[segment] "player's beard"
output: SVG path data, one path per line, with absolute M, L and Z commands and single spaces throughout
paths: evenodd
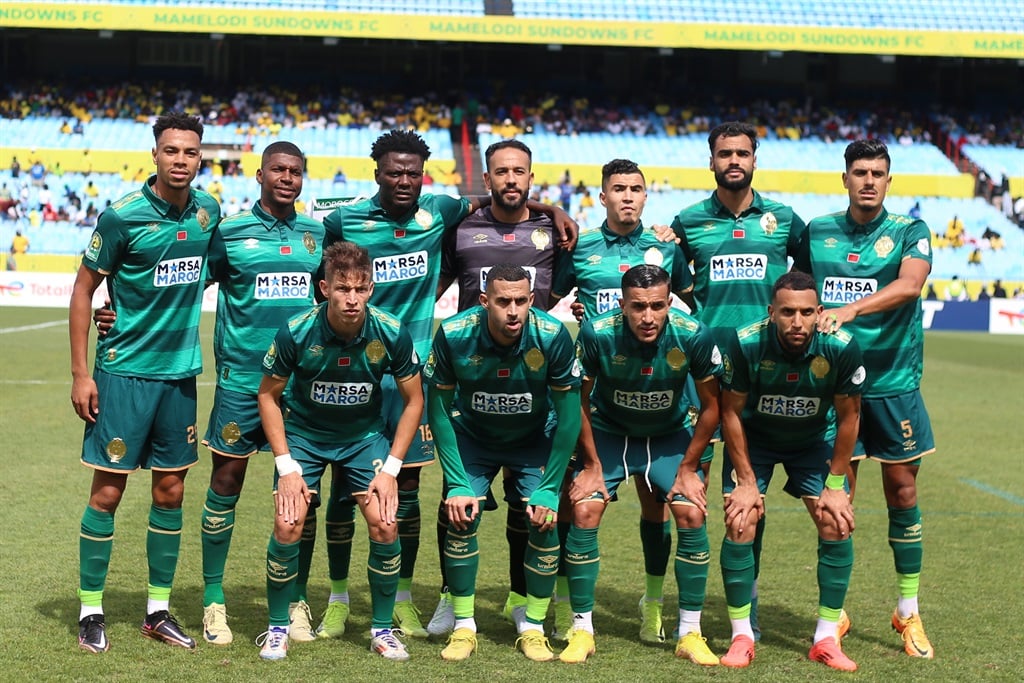
M 715 178 L 717 186 L 730 191 L 739 191 L 747 189 L 752 184 L 752 173 L 742 169 L 743 173 L 743 177 L 738 180 L 730 180 L 725 174 L 731 169 L 726 169 L 726 171 L 715 171 Z
M 492 203 L 504 211 L 511 213 L 518 211 L 524 206 L 529 199 L 529 191 L 524 192 L 520 190 L 518 200 L 514 202 L 510 202 L 506 199 L 503 191 L 492 191 Z

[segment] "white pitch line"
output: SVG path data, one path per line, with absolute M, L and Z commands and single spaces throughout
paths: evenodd
M 17 327 L 5 328 L 0 328 L 0 334 L 14 333 L 48 328 L 67 324 L 67 320 L 65 319 L 37 324 Z

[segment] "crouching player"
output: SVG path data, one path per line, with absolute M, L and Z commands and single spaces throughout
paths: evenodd
M 510 473 L 509 489 L 524 503 L 529 533 L 525 564 L 527 596 L 526 605 L 511 609 L 519 636 L 516 644 L 531 661 L 549 661 L 555 658 L 542 629 L 556 578 L 560 542 L 556 531 L 559 491 L 572 450 L 580 432 L 580 372 L 569 333 L 558 319 L 532 307 L 534 298 L 526 269 L 506 263 L 492 267 L 479 305 L 441 322 L 423 373 L 429 383 L 428 414 L 445 480 L 445 504 L 449 519 L 444 554 L 455 619 L 454 630 L 440 656 L 448 661 L 468 659 L 477 646 L 474 604 L 479 555 L 477 532 L 481 518 L 481 504 L 495 476 L 504 468 Z M 549 415 L 553 408 L 558 423 L 551 434 Z
M 860 349 L 852 336 L 841 331 L 829 336 L 816 330 L 822 311 L 813 277 L 793 271 L 779 278 L 773 288 L 768 318 L 738 329 L 724 351 L 721 408 L 722 429 L 729 457 L 723 463 L 723 492 L 726 499 L 726 533 L 721 552 L 721 565 L 732 632 L 731 648 L 720 660 L 724 666 L 745 668 L 754 657 L 754 639 L 749 619 L 754 570 L 753 541 L 760 510 L 750 501 L 755 494 L 734 471 L 731 463 L 749 459 L 761 497 L 767 490 L 776 464 L 781 464 L 787 473 L 786 493 L 802 498 L 818 530 L 818 619 L 809 658 L 836 669 L 854 672 L 858 666 L 841 651 L 841 639 L 850 625 L 842 610 L 854 560 L 853 545 L 854 515 L 847 493 L 845 476 L 856 442 L 860 409 L 860 395 L 865 376 Z M 835 408 L 835 426 L 830 422 L 829 408 Z
M 396 476 L 422 417 L 423 399 L 418 360 L 409 334 L 402 322 L 367 303 L 373 290 L 371 267 L 367 250 L 342 240 L 324 250 L 325 278 L 319 285 L 327 301 L 292 319 L 280 330 L 263 360 L 264 376 L 259 392 L 260 417 L 277 466 L 275 527 L 267 548 L 267 590 L 270 618 L 260 657 L 278 661 L 287 655 L 290 602 L 293 598 L 298 567 L 299 543 L 311 496 L 328 466 L 333 465 L 348 485 L 338 494 L 355 497 L 369 528 L 370 544 L 367 568 L 372 603 L 371 650 L 389 660 L 408 660 L 408 651 L 392 630 L 392 617 L 401 561 L 396 522 L 397 494 Z M 392 443 L 384 437 L 381 382 L 386 373 L 394 376 L 404 407 Z
M 700 459 L 718 423 L 719 376 L 722 372 L 721 357 L 708 328 L 682 311 L 670 308 L 670 276 L 663 268 L 653 265 L 640 265 L 631 268 L 621 277 L 621 308 L 584 320 L 576 345 L 584 375 L 582 392 L 583 420 L 577 455 L 581 469 L 568 490 L 574 514 L 565 552 L 573 618 L 568 645 L 559 657 L 563 662 L 580 663 L 596 650 L 592 620 L 599 563 L 598 528 L 611 494 L 632 474 L 661 500 L 670 502 L 679 537 L 674 569 L 679 587 L 679 640 L 675 654 L 709 666 L 719 663 L 700 634 L 700 618 L 706 590 L 709 549 L 705 521 L 706 509 Z M 700 402 L 699 416 L 692 437 L 687 430 L 689 402 L 683 394 L 689 376 L 693 376 Z

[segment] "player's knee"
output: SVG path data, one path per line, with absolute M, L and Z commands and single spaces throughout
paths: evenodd
M 674 502 L 670 507 L 678 528 L 699 528 L 705 524 L 705 517 L 701 511 L 695 506 L 691 504 L 678 502 Z
M 367 523 L 368 531 L 370 540 L 378 543 L 387 544 L 395 542 L 398 538 L 398 530 L 396 525 L 392 524 L 386 524 L 379 520 Z
M 892 508 L 903 509 L 913 507 L 917 503 L 916 499 L 917 493 L 915 471 L 896 466 L 891 466 L 883 468 L 883 483 L 887 505 Z
M 166 509 L 176 509 L 181 507 L 183 501 L 185 470 L 179 472 L 155 474 L 152 490 L 152 501 L 158 507 Z
M 588 500 L 582 501 L 573 507 L 572 523 L 577 527 L 583 529 L 589 529 L 598 527 L 603 516 L 605 506 L 602 500 Z
M 278 543 L 283 544 L 291 544 L 300 541 L 303 537 L 304 524 L 301 520 L 294 524 L 285 521 L 281 515 L 276 515 L 273 534 Z
M 235 496 L 240 494 L 243 487 L 248 461 L 244 459 L 219 459 L 215 456 L 213 469 L 211 473 L 210 487 L 218 496 Z

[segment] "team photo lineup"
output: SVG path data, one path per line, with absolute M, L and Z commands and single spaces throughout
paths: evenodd
M 916 484 L 922 460 L 937 448 L 920 389 L 923 361 L 922 293 L 932 267 L 931 231 L 922 219 L 886 210 L 893 160 L 880 139 L 854 139 L 843 149 L 845 211 L 809 217 L 755 190 L 759 130 L 743 121 L 726 121 L 708 131 L 705 161 L 716 189 L 661 224 L 642 218 L 651 180 L 625 149 L 600 170 L 601 224 L 582 228 L 562 206 L 534 200 L 533 151 L 513 136 L 483 149 L 485 195 L 460 197 L 422 192 L 430 147 L 413 129 L 383 130 L 369 149 L 377 191 L 372 196 L 304 197 L 307 153 L 282 135 L 262 149 L 252 208 L 224 216 L 219 201 L 193 185 L 202 164 L 202 118 L 172 110 L 154 118 L 152 156 L 155 172 L 100 214 L 78 270 L 70 300 L 71 403 L 86 429 L 80 458 L 93 477 L 79 532 L 78 646 L 91 654 L 108 651 L 107 622 L 130 618 L 103 610 L 116 513 L 132 472 L 150 470 L 152 497 L 144 546 L 149 574 L 142 636 L 188 650 L 232 645 L 228 615 L 250 607 L 232 602 L 227 560 L 235 525 L 267 525 L 265 626 L 251 656 L 284 661 L 293 644 L 343 637 L 349 617 L 353 540 L 366 523 L 370 653 L 387 660 L 480 658 L 475 600 L 482 559 L 477 535 L 484 515 L 504 508 L 509 562 L 503 616 L 517 631 L 509 644 L 529 660 L 580 664 L 601 656 L 597 583 L 602 557 L 599 530 L 606 511 L 615 517 L 619 487 L 631 478 L 640 509 L 638 534 L 644 572 L 634 630 L 638 642 L 665 647 L 692 666 L 753 667 L 761 634 L 758 581 L 770 482 L 780 464 L 787 494 L 803 502 L 817 532 L 817 614 L 807 659 L 840 672 L 858 670 L 842 643 L 855 618 L 843 609 L 853 568 L 857 468 L 864 458 L 879 462 L 895 575 L 870 579 L 891 592 L 892 648 L 914 658 L 934 658 L 919 607 L 923 531 Z M 171 612 L 171 591 L 181 545 L 186 474 L 193 497 L 206 468 L 205 449 L 212 464 L 201 516 L 203 627 L 185 625 Z M 205 434 L 198 431 L 197 377 L 202 373 L 200 326 L 203 290 L 218 285 L 214 335 L 215 395 Z M 726 650 L 713 652 L 701 627 L 712 563 L 720 566 L 731 640 Z M 248 484 L 246 496 L 274 495 L 274 520 L 235 518 L 249 463 L 271 454 L 274 480 Z M 331 593 L 318 620 L 306 592 L 316 543 L 326 545 Z M 455 284 L 459 312 L 435 322 L 435 303 Z M 421 543 L 436 543 L 440 568 L 416 565 Z M 444 474 L 441 490 L 420 485 L 421 473 L 432 464 Z M 671 559 L 679 603 L 665 603 L 665 580 Z M 710 539 L 706 520 L 724 514 L 725 537 Z M 105 282 L 110 302 L 95 310 L 93 296 Z M 436 606 L 421 603 L 440 586 Z

